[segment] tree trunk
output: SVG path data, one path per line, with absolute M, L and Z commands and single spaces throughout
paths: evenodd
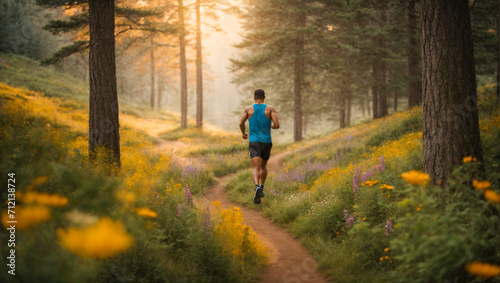
M 462 158 L 466 156 L 474 156 L 482 162 L 483 158 L 478 119 L 475 69 L 471 30 L 471 25 L 468 0 L 438 0 L 434 1 L 424 0 L 421 4 L 421 27 L 422 33 L 421 46 L 422 52 L 423 106 L 423 135 L 424 169 L 430 176 L 434 182 L 444 186 L 453 168 L 462 163 Z
M 154 46 L 154 38 L 152 34 L 151 36 L 151 46 L 150 51 L 151 71 L 151 88 L 150 105 L 151 109 L 154 109 L 155 105 L 155 66 L 153 44 Z
M 407 64 L 408 80 L 408 104 L 409 108 L 416 106 L 421 104 L 422 98 L 422 92 L 421 69 L 419 66 L 419 56 L 417 46 L 417 17 L 415 8 L 415 4 L 416 0 L 409 0 L 408 5 L 408 43 L 409 43 L 407 51 L 408 65 Z
M 379 79 L 377 80 L 378 84 L 378 100 L 379 108 L 378 117 L 383 117 L 388 115 L 387 90 L 387 63 L 382 55 L 378 56 L 379 63 L 379 73 L 378 71 Z M 387 23 L 387 3 L 384 1 L 380 1 L 381 5 L 381 22 L 380 27 L 383 28 Z M 379 36 L 377 41 L 379 42 L 378 47 L 382 49 L 386 49 L 386 41 L 383 36 Z
M 187 96 L 188 96 L 187 91 L 187 73 L 186 58 L 185 49 L 186 45 L 185 40 L 185 34 L 184 11 L 183 0 L 178 0 L 178 12 L 180 28 L 179 40 L 180 50 L 180 68 L 181 76 L 180 80 L 181 98 L 181 128 L 187 128 L 187 111 L 188 107 L 187 102 L 188 101 Z
M 374 62 L 372 66 L 373 70 L 372 75 L 373 80 L 372 87 L 372 107 L 373 119 L 375 119 L 379 117 L 378 110 L 379 110 L 378 101 L 378 84 L 377 80 L 379 79 L 379 69 L 378 62 Z
M 366 103 L 366 107 L 368 116 L 372 115 L 371 114 L 370 105 L 370 99 L 369 94 L 370 90 L 368 89 L 367 89 L 366 94 L 366 100 L 365 98 Z
M 158 85 L 158 92 L 157 107 L 160 111 L 161 109 L 162 96 L 163 86 L 161 78 L 159 78 L 157 83 Z
M 378 101 L 379 107 L 378 118 L 383 117 L 388 115 L 387 91 L 387 67 L 386 62 L 382 59 L 379 63 L 379 67 L 380 67 L 378 75 L 379 75 L 378 86 Z
M 497 100 L 497 104 L 500 103 L 500 34 L 499 36 L 500 30 L 500 0 L 497 0 L 497 5 L 496 26 L 497 36 L 496 57 L 496 61 L 497 65 L 496 72 L 496 88 Z
M 116 164 L 120 169 L 120 154 L 119 121 L 118 116 L 119 114 L 116 79 L 115 56 L 115 43 L 114 32 L 115 28 L 114 13 L 114 0 L 89 0 L 89 30 L 90 34 L 89 51 L 89 85 L 90 89 L 89 108 L 89 155 L 91 159 L 95 159 L 98 148 L 102 147 L 112 152 L 107 161 L 109 164 Z
M 196 126 L 200 129 L 203 125 L 203 91 L 202 60 L 202 48 L 201 33 L 200 4 L 200 0 L 197 0 L 196 3 L 196 83 L 197 87 L 196 91 L 197 95 L 196 114 Z
M 346 127 L 346 99 L 344 98 L 342 93 L 341 92 L 339 101 L 339 128 L 341 129 Z
M 302 106 L 302 89 L 304 85 L 305 68 L 304 49 L 304 36 L 303 32 L 299 32 L 295 40 L 296 56 L 294 60 L 294 140 L 299 141 L 303 139 L 302 125 L 303 121 Z M 299 11 L 297 17 L 296 22 L 297 28 L 305 28 L 306 24 L 306 17 L 304 13 Z
M 351 102 L 352 101 L 349 97 L 349 99 L 347 99 L 347 104 L 346 115 L 346 119 L 345 124 L 346 126 L 350 126 L 351 122 L 351 105 L 352 107 Z

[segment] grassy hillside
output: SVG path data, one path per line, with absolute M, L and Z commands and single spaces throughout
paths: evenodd
M 295 144 L 288 148 L 294 152 L 287 156 L 279 173 L 269 177 L 265 187 L 266 196 L 259 206 L 254 205 L 248 195 L 253 186 L 250 170 L 244 171 L 230 181 L 227 187 L 232 199 L 250 207 L 261 210 L 278 224 L 285 226 L 307 246 L 311 249 L 319 264 L 319 269 L 335 282 L 460 282 L 465 279 L 474 282 L 481 280 L 465 272 L 464 267 L 475 261 L 499 265 L 500 221 L 498 214 L 500 199 L 500 111 L 495 102 L 494 85 L 479 87 L 480 126 L 487 174 L 486 178 L 490 183 L 489 199 L 485 201 L 482 190 L 474 190 L 473 180 L 484 181 L 477 173 L 479 163 L 465 160 L 463 165 L 455 169 L 447 190 L 424 183 L 425 174 L 414 172 L 404 175 L 412 170 L 423 171 L 422 130 L 422 112 L 417 108 L 335 132 L 325 136 Z
M 193 282 L 228 282 L 255 281 L 257 272 L 266 261 L 267 254 L 252 230 L 242 224 L 238 210 L 213 209 L 213 213 L 195 206 L 193 199 L 214 182 L 210 160 L 196 165 L 181 166 L 167 151 L 158 151 L 154 145 L 162 141 L 160 135 L 177 128 L 178 118 L 168 113 L 135 108 L 125 103 L 120 105 L 121 171 L 108 176 L 109 168 L 102 164 L 90 165 L 87 154 L 88 110 L 88 92 L 84 83 L 49 68 L 41 67 L 34 61 L 18 56 L 0 55 L 0 168 L 2 184 L 12 183 L 15 177 L 15 219 L 18 220 L 16 234 L 16 277 L 7 274 L 9 249 L 6 237 L 1 239 L 2 258 L 0 281 L 5 282 Z M 5 204 L 2 210 L 2 223 L 6 227 L 9 215 Z M 229 135 L 220 139 L 221 144 L 233 144 L 233 138 Z M 8 193 L 2 193 L 0 199 L 2 203 L 7 204 Z

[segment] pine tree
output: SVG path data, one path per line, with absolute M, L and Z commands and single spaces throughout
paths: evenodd
M 475 69 L 470 17 L 468 0 L 440 0 L 436 1 L 422 0 L 421 5 L 422 50 L 423 86 L 423 133 L 424 169 L 430 176 L 434 182 L 445 186 L 452 169 L 462 163 L 462 158 L 466 156 L 475 156 L 479 161 L 483 162 L 483 156 L 479 130 Z

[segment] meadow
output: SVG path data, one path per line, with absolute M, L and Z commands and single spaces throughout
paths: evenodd
M 495 101 L 495 84 L 478 87 L 481 135 L 485 160 L 486 176 L 479 174 L 480 163 L 472 157 L 464 158 L 463 165 L 455 168 L 446 189 L 431 185 L 429 178 L 423 171 L 422 131 L 422 113 L 420 108 L 394 113 L 387 117 L 346 128 L 321 137 L 290 145 L 287 150 L 291 151 L 282 164 L 283 170 L 269 177 L 265 187 L 266 199 L 257 207 L 246 195 L 251 184 L 251 171 L 242 171 L 227 184 L 228 193 L 232 200 L 261 211 L 278 224 L 285 227 L 305 244 L 319 262 L 319 270 L 334 282 L 500 282 L 500 255 L 498 248 L 500 241 L 500 221 L 498 212 L 500 201 L 500 111 Z
M 15 180 L 15 209 L 17 224 L 15 248 L 15 277 L 7 273 L 9 249 L 6 236 L 1 238 L 2 262 L 0 281 L 5 282 L 238 282 L 254 282 L 259 269 L 266 263 L 267 253 L 250 227 L 243 225 L 241 212 L 236 208 L 221 209 L 216 202 L 208 206 L 196 205 L 196 201 L 215 181 L 209 158 L 200 164 L 180 164 L 166 151 L 157 150 L 156 145 L 165 140 L 160 136 L 176 129 L 179 119 L 167 112 L 155 112 L 123 103 L 120 107 L 121 167 L 120 172 L 102 162 L 108 152 L 102 151 L 94 162 L 88 159 L 88 89 L 84 83 L 24 57 L 1 54 L 0 59 L 0 160 L 1 182 L 5 185 L 12 176 Z M 3 225 L 8 227 L 7 196 L 7 191 L 1 195 Z M 226 133 L 218 140 L 220 144 L 236 147 L 234 137 Z M 195 143 L 186 136 L 183 141 L 190 146 Z

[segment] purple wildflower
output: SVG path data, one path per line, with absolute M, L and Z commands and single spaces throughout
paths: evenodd
M 186 186 L 185 190 L 186 202 L 187 204 L 192 203 L 193 199 L 192 193 L 191 193 L 190 189 Z
M 182 179 L 184 179 L 187 177 L 193 178 L 197 176 L 199 172 L 199 168 L 193 165 L 189 165 L 187 166 L 186 166 L 181 174 Z
M 179 203 L 177 207 L 177 217 L 180 217 L 182 213 L 182 205 Z
M 348 210 L 344 210 L 343 213 L 344 211 L 344 218 L 346 219 L 345 223 L 347 224 L 347 228 L 350 228 L 353 223 L 354 225 L 354 217 L 351 213 L 348 218 Z
M 381 155 L 379 159 L 380 160 L 378 166 L 377 165 L 377 170 L 380 172 L 384 170 L 385 168 L 383 155 Z
M 390 234 L 388 233 L 393 231 L 393 229 L 392 222 L 388 219 L 386 223 L 385 228 L 386 228 L 384 234 L 387 236 Z
M 368 176 L 367 172 L 363 172 L 360 182 L 363 183 L 364 183 L 368 180 L 369 176 Z

